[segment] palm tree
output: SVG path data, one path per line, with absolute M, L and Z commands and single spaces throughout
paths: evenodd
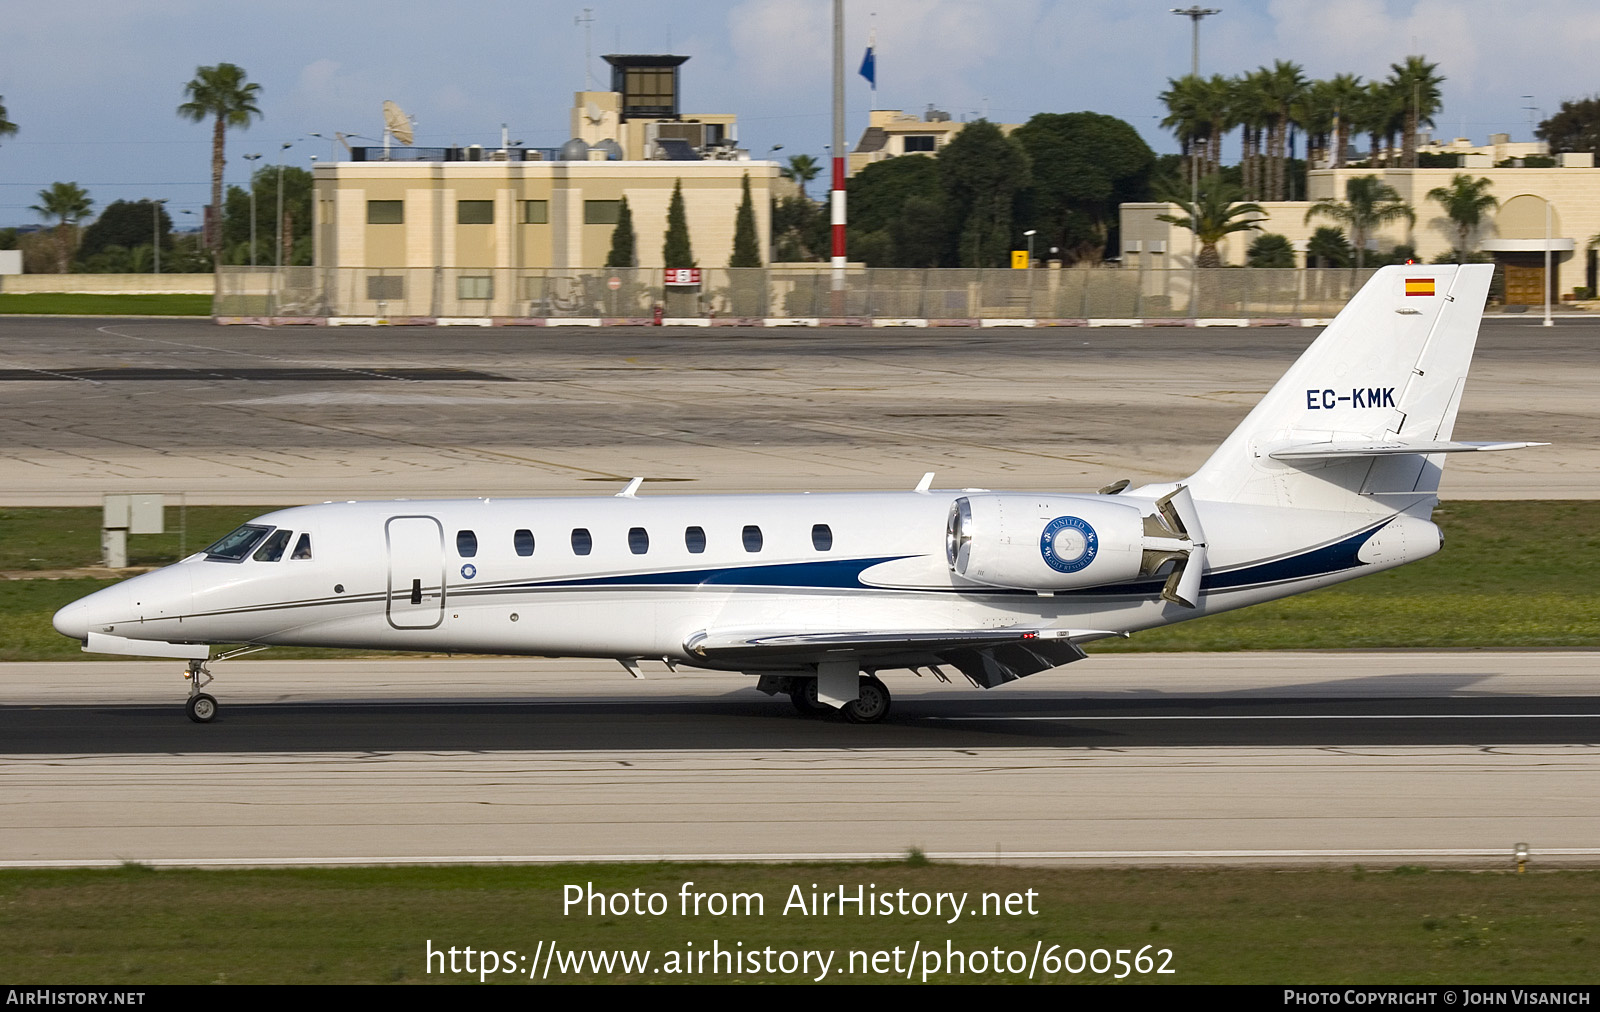
M 1241 194 L 1238 188 L 1224 182 L 1220 175 L 1212 175 L 1200 181 L 1197 201 L 1172 201 L 1188 214 L 1184 216 L 1161 214 L 1156 219 L 1193 231 L 1202 246 L 1195 266 L 1204 268 L 1223 267 L 1217 248 L 1218 243 L 1228 234 L 1261 228 L 1259 223 L 1267 214 L 1258 204 L 1251 202 L 1236 202 Z M 1254 214 L 1256 218 L 1242 219 L 1246 214 Z
M 1241 173 L 1245 198 L 1253 200 L 1264 198 L 1263 143 L 1267 122 L 1267 103 L 1263 78 L 1266 72 L 1258 69 L 1234 80 L 1231 96 L 1234 120 L 1242 127 Z
M 1434 126 L 1432 116 L 1442 108 L 1439 86 L 1446 79 L 1435 73 L 1438 64 L 1428 64 L 1422 55 L 1407 56 L 1404 64 L 1391 64 L 1392 74 L 1389 81 L 1403 107 L 1402 164 L 1410 168 L 1417 168 L 1417 138 L 1421 125 Z
M 1486 177 L 1480 177 L 1475 180 L 1468 174 L 1455 174 L 1449 187 L 1435 187 L 1426 194 L 1427 198 L 1441 204 L 1450 220 L 1456 224 L 1458 239 L 1455 250 L 1458 262 L 1465 263 L 1468 252 L 1467 246 L 1471 231 L 1479 225 L 1484 212 L 1499 205 L 1497 199 L 1487 192 L 1493 183 Z
M 16 124 L 8 119 L 7 111 L 3 101 L 3 96 L 0 96 L 0 137 L 14 135 L 18 132 L 18 128 Z
M 49 189 L 38 191 L 40 203 L 29 208 L 47 219 L 54 218 L 59 219 L 55 231 L 58 259 L 58 273 L 66 273 L 76 244 L 74 235 L 77 222 L 90 213 L 93 203 L 86 191 L 73 182 L 55 182 Z
M 806 190 L 806 185 L 820 174 L 821 164 L 812 156 L 808 154 L 798 154 L 791 156 L 788 160 L 788 165 L 780 170 L 780 176 L 794 181 L 799 184 L 802 197 L 808 197 Z
M 1308 222 L 1315 216 L 1322 215 L 1348 226 L 1350 241 L 1354 248 L 1357 268 L 1363 266 L 1366 243 L 1369 233 L 1379 226 L 1400 219 L 1414 225 L 1415 214 L 1412 208 L 1400 199 L 1398 192 L 1374 174 L 1350 179 L 1346 185 L 1346 202 L 1340 202 L 1327 198 L 1317 201 L 1306 213 L 1304 221 Z
M 220 222 L 222 204 L 222 183 L 224 167 L 224 138 L 227 127 L 249 128 L 252 117 L 263 116 L 256 104 L 261 85 L 246 82 L 243 69 L 231 63 L 222 63 L 212 67 L 197 67 L 195 78 L 185 85 L 184 90 L 189 99 L 178 107 L 177 112 L 182 117 L 196 123 L 204 122 L 208 117 L 215 117 L 212 148 L 212 189 L 211 214 L 216 224 L 207 230 L 212 252 L 216 253 L 220 246 Z
M 1363 86 L 1359 76 L 1351 74 L 1339 74 L 1325 82 L 1328 96 L 1334 103 L 1333 154 L 1329 167 L 1334 168 L 1342 167 L 1352 122 L 1358 114 Z
M 1198 177 L 1199 144 L 1208 126 L 1199 113 L 1200 104 L 1197 92 L 1201 80 L 1191 75 L 1180 79 L 1168 79 L 1169 88 L 1158 97 L 1168 110 L 1168 114 L 1161 122 L 1161 127 L 1173 130 L 1180 144 L 1186 164 L 1185 178 L 1190 181 Z
M 1269 177 L 1266 189 L 1270 200 L 1283 200 L 1285 188 L 1286 138 L 1292 122 L 1291 110 L 1305 88 L 1305 80 L 1300 65 L 1279 59 L 1271 69 L 1263 68 L 1263 96 L 1267 102 Z

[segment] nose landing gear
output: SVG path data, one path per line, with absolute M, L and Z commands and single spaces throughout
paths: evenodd
M 185 707 L 188 718 L 197 723 L 209 723 L 215 719 L 218 708 L 217 700 L 211 695 L 200 690 L 213 680 L 205 661 L 191 659 L 183 677 L 190 681 L 190 693 Z

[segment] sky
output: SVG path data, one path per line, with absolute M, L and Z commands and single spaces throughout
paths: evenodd
M 248 4 L 201 0 L 0 0 L 0 100 L 21 132 L 0 140 L 0 227 L 42 222 L 28 207 L 54 181 L 74 181 L 88 189 L 97 209 L 117 199 L 167 198 L 178 229 L 195 220 L 209 197 L 211 127 L 180 120 L 175 111 L 197 66 L 235 62 L 260 86 L 261 120 L 227 135 L 227 181 L 248 179 L 247 152 L 305 167 L 343 151 L 309 133 L 381 135 L 383 101 L 395 100 L 415 118 L 417 145 L 499 144 L 501 124 L 528 146 L 558 146 L 569 137 L 572 93 L 585 87 L 585 32 L 594 87 L 610 86 L 602 53 L 675 53 L 691 57 L 681 71 L 682 110 L 737 114 L 740 144 L 760 158 L 781 143 L 780 159 L 800 152 L 823 158 L 831 136 L 831 0 L 577 0 L 564 4 L 543 0 L 256 0 Z M 1019 123 L 1038 112 L 1094 111 L 1124 118 L 1159 152 L 1176 151 L 1158 96 L 1168 80 L 1189 72 L 1191 24 L 1163 3 L 1135 0 L 847 0 L 847 144 L 854 146 L 873 106 L 920 112 L 931 104 L 957 118 Z M 1600 5 L 1585 0 L 1207 0 L 1222 12 L 1201 23 L 1200 72 L 1234 75 L 1280 59 L 1298 62 L 1312 79 L 1347 72 L 1380 79 L 1409 53 L 1423 53 L 1445 77 L 1437 134 L 1484 140 L 1495 131 L 1530 140 L 1529 105 L 1541 119 L 1567 100 L 1600 92 Z M 875 94 L 855 71 L 875 29 L 878 89 Z

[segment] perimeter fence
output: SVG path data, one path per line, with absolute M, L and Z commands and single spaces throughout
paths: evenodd
M 835 320 L 946 323 L 1031 320 L 1040 321 L 1324 318 L 1334 316 L 1374 270 L 1230 268 L 1201 270 L 1075 269 L 848 269 L 837 282 L 829 270 L 704 268 L 698 286 L 668 285 L 661 269 L 610 269 L 226 267 L 219 272 L 214 315 L 220 318 L 545 321 L 577 320 L 644 321 L 659 315 L 670 320 L 743 320 L 813 322 Z

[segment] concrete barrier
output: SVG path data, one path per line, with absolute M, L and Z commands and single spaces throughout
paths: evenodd
M 0 293 L 9 294 L 65 293 L 82 294 L 213 294 L 215 286 L 214 274 L 39 274 L 7 275 L 0 278 Z

